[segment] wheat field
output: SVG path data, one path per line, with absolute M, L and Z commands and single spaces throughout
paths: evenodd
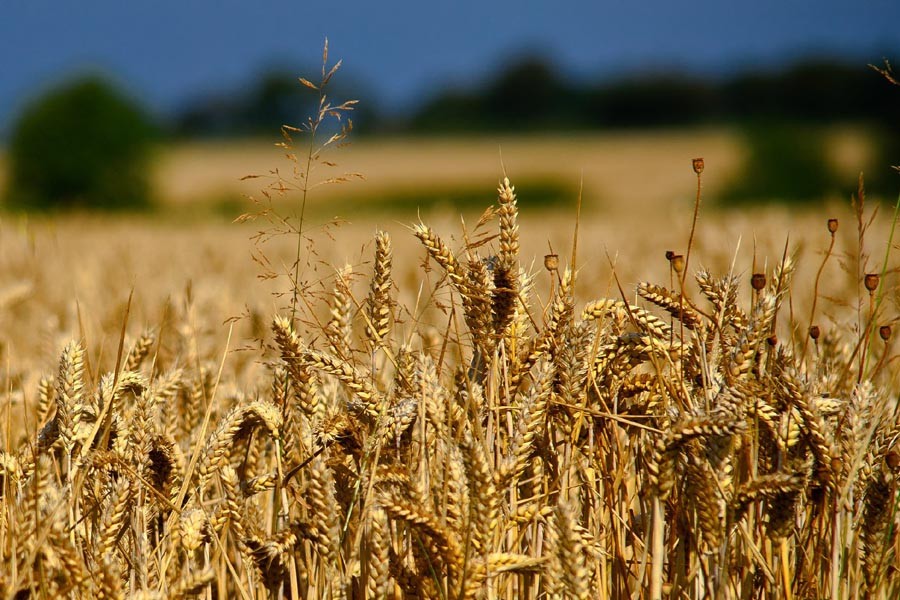
M 671 237 L 587 219 L 559 216 L 549 240 L 546 215 L 534 222 L 519 213 L 515 188 L 502 181 L 496 201 L 478 222 L 409 223 L 378 231 L 364 244 L 360 225 L 308 233 L 318 242 L 300 267 L 302 293 L 290 318 L 290 287 L 275 279 L 254 282 L 264 270 L 248 256 L 250 225 L 183 231 L 88 219 L 67 225 L 26 223 L 4 225 L 5 429 L 3 433 L 0 585 L 6 597 L 478 597 L 509 598 L 578 597 L 895 597 L 896 581 L 897 364 L 890 335 L 898 303 L 891 253 L 891 218 L 866 206 L 832 208 L 835 222 L 814 214 L 701 215 L 690 247 L 691 206 L 684 207 Z M 270 263 L 291 263 L 291 243 L 268 249 Z M 560 254 L 545 257 L 548 240 Z
M 282 147 L 295 168 L 256 182 L 252 207 L 233 224 L 77 216 L 59 220 L 7 217 L 0 225 L 0 348 L 4 361 L 0 471 L 0 594 L 6 598 L 723 598 L 897 598 L 899 421 L 898 411 L 896 213 L 867 201 L 862 183 L 852 202 L 828 203 L 810 210 L 705 211 L 703 181 L 722 176 L 685 151 L 676 176 L 686 183 L 647 210 L 624 179 L 622 202 L 597 203 L 586 193 L 563 206 L 528 214 L 527 186 L 517 190 L 505 175 L 528 171 L 512 157 L 496 170 L 481 213 L 460 215 L 445 209 L 342 223 L 305 220 L 306 201 L 320 202 L 309 165 L 330 166 L 321 149 L 314 134 L 320 121 L 353 105 L 328 105 L 323 92 L 320 114 L 309 121 L 313 143 L 295 146 L 290 130 Z

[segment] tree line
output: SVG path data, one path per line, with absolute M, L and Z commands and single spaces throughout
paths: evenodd
M 570 78 L 544 57 L 532 56 L 513 62 L 485 81 L 463 88 L 446 87 L 414 108 L 400 115 L 365 98 L 353 120 L 358 133 L 452 133 L 457 132 L 571 130 L 695 125 L 759 121 L 787 121 L 809 123 L 861 121 L 900 130 L 896 91 L 864 61 L 852 62 L 821 58 L 802 60 L 775 70 L 750 69 L 720 77 L 661 71 L 651 71 L 614 78 Z M 267 134 L 282 124 L 295 124 L 306 116 L 315 98 L 298 84 L 295 72 L 275 71 L 265 73 L 247 92 L 223 91 L 192 100 L 176 113 L 170 123 L 173 133 L 186 136 L 217 136 Z M 332 92 L 358 98 L 365 96 L 347 85 Z

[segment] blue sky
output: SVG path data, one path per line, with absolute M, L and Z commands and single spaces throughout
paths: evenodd
M 111 74 L 156 111 L 170 111 L 186 99 L 208 91 L 237 88 L 252 81 L 254 73 L 269 65 L 316 65 L 325 35 L 329 38 L 333 57 L 342 58 L 349 77 L 362 83 L 373 101 L 397 107 L 410 107 L 448 84 L 463 84 L 481 80 L 512 57 L 528 50 L 551 57 L 568 75 L 585 76 L 626 73 L 635 69 L 676 68 L 699 72 L 721 73 L 746 66 L 783 64 L 798 56 L 822 53 L 866 62 L 900 51 L 900 0 L 756 0 L 737 3 L 726 0 L 630 0 L 582 2 L 554 0 L 461 0 L 454 2 L 431 0 L 346 0 L 334 4 L 288 0 L 2 0 L 0 7 L 0 125 L 8 122 L 25 98 L 76 70 L 99 69 Z

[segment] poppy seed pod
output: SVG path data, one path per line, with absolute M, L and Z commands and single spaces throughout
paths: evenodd
M 761 273 L 754 273 L 751 278 L 751 285 L 754 290 L 758 291 L 762 290 L 765 286 L 767 281 L 765 274 Z
M 883 341 L 887 341 L 891 337 L 892 329 L 890 325 L 883 325 L 879 327 L 879 335 Z
M 880 277 L 878 274 L 874 274 L 870 273 L 865 275 L 864 280 L 864 284 L 866 288 L 869 292 L 874 292 L 878 287 L 880 281 Z
M 679 274 L 683 273 L 685 267 L 685 263 L 683 255 L 679 254 L 674 254 L 670 259 L 671 264 L 675 271 Z
M 702 173 L 704 169 L 705 165 L 703 157 L 699 157 L 692 160 L 692 165 L 694 172 L 698 175 Z
M 819 326 L 815 325 L 809 327 L 809 336 L 815 341 L 819 339 L 821 332 Z
M 837 231 L 838 227 L 838 219 L 834 218 L 829 218 L 827 222 L 827 226 L 829 233 L 833 234 Z
M 544 256 L 544 265 L 546 270 L 553 272 L 557 271 L 559 267 L 559 258 L 557 254 L 549 254 Z

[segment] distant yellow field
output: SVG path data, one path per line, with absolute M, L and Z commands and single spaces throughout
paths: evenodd
M 575 136 L 493 137 L 434 139 L 366 139 L 329 155 L 339 166 L 319 176 L 331 176 L 346 172 L 360 173 L 366 180 L 321 188 L 313 197 L 315 201 L 335 202 L 336 211 L 341 206 L 340 199 L 368 195 L 389 189 L 440 186 L 464 183 L 494 186 L 504 169 L 512 179 L 554 177 L 570 182 L 576 189 L 583 177 L 586 203 L 606 210 L 631 212 L 691 194 L 694 183 L 689 160 L 695 156 L 705 156 L 708 167 L 707 185 L 714 189 L 740 164 L 740 145 L 735 135 L 725 130 L 708 130 L 693 132 L 650 132 Z M 162 155 L 157 172 L 160 194 L 167 202 L 177 203 L 237 193 L 255 194 L 260 186 L 259 180 L 237 181 L 242 174 L 264 174 L 279 165 L 280 150 L 260 140 L 238 144 L 199 143 L 180 146 Z M 287 161 L 280 161 L 281 169 L 289 168 Z
M 365 177 L 343 185 L 321 187 L 312 198 L 313 202 L 328 202 L 339 212 L 342 199 L 364 198 L 386 191 L 458 185 L 494 186 L 504 170 L 512 180 L 553 179 L 570 184 L 575 190 L 583 182 L 585 204 L 612 215 L 656 208 L 693 195 L 695 182 L 689 161 L 698 155 L 706 158 L 705 187 L 712 194 L 740 169 L 744 154 L 740 137 L 732 130 L 720 128 L 694 130 L 597 133 L 580 135 L 492 136 L 445 138 L 405 138 L 365 139 L 325 155 L 338 166 L 314 175 L 313 182 L 350 171 Z M 160 198 L 175 205 L 229 196 L 257 194 L 260 180 L 238 181 L 244 175 L 269 173 L 275 167 L 289 173 L 291 163 L 281 158 L 282 151 L 265 139 L 240 142 L 208 142 L 179 145 L 161 154 L 156 174 Z M 864 137 L 852 129 L 835 129 L 830 137 L 831 158 L 839 170 L 852 178 L 864 162 L 867 147 Z M 527 203 L 527 189 L 522 197 Z

